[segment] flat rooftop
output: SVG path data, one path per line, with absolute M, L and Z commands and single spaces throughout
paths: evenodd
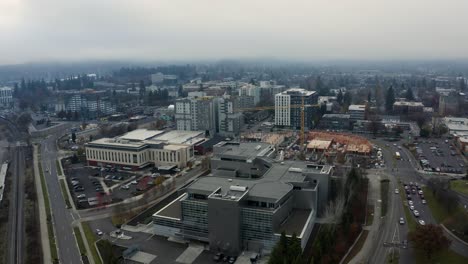
M 236 201 L 242 194 L 235 193 L 231 194 L 231 186 L 235 186 L 246 187 L 247 196 L 252 198 L 273 200 L 277 202 L 293 190 L 293 183 L 300 183 L 306 180 L 304 173 L 329 174 L 332 168 L 331 166 L 323 165 L 317 165 L 307 164 L 303 162 L 286 161 L 281 163 L 276 163 L 260 178 L 250 179 L 232 178 L 221 176 L 209 176 L 201 177 L 193 182 L 187 189 L 187 192 L 192 192 L 209 195 L 221 187 L 220 194 L 224 197 L 236 196 Z M 314 189 L 316 186 L 312 186 Z
M 136 129 L 136 130 L 129 132 L 119 137 L 121 139 L 123 139 L 135 141 L 141 141 L 149 139 L 161 134 L 165 132 L 163 131 L 156 130 L 140 129 Z
M 252 159 L 256 157 L 265 155 L 273 149 L 272 145 L 265 143 L 258 142 L 252 143 L 243 143 L 241 144 L 233 142 L 226 142 L 224 141 L 219 143 L 214 146 L 214 155 L 221 155 L 218 157 L 226 156 L 243 157 L 247 159 Z
M 166 133 L 157 136 L 151 139 L 153 141 L 163 141 L 172 144 L 194 144 L 205 138 L 205 132 L 203 131 L 187 131 L 177 130 L 173 130 Z
M 306 224 L 312 210 L 308 209 L 293 209 L 291 213 L 287 219 L 281 224 L 276 233 L 281 233 L 284 231 L 287 235 L 291 235 L 295 234 L 299 237 L 301 234 Z
M 180 220 L 182 215 L 181 202 L 181 200 L 187 196 L 186 194 L 183 194 L 165 206 L 155 213 L 154 212 L 153 217 L 164 217 L 169 218 L 176 219 Z
M 348 109 L 348 111 L 365 111 L 365 107 L 367 106 L 364 105 L 350 105 Z

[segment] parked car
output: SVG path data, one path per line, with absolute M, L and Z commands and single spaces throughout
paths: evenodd
M 413 211 L 415 208 L 412 204 L 409 208 L 411 208 L 409 209 Z
M 235 263 L 237 259 L 237 257 L 233 256 L 231 258 L 230 256 L 228 263 L 231 264 Z
M 130 182 L 131 184 L 136 185 L 139 183 L 135 180 L 134 180 Z
M 399 194 L 399 190 L 397 189 L 395 189 L 395 194 Z
M 418 221 L 420 225 L 425 225 L 425 221 L 421 219 Z
M 80 199 L 86 198 L 86 194 L 81 194 L 77 195 L 77 198 Z
M 124 190 L 129 190 L 129 188 L 130 188 L 128 184 L 124 185 L 123 184 L 120 188 Z
M 74 189 L 75 192 L 81 192 L 85 190 L 83 186 L 75 186 Z
M 422 201 L 422 204 L 426 204 L 427 203 L 425 199 L 422 199 L 421 203 Z
M 414 210 L 413 213 L 415 217 L 419 217 L 420 215 L 418 211 L 416 210 Z
M 408 201 L 409 206 L 410 205 L 413 205 L 414 204 L 413 201 Z
M 224 256 L 224 254 L 219 252 L 218 253 L 217 252 L 213 258 L 214 261 L 218 262 L 222 260 Z
M 98 236 L 102 236 L 103 234 L 103 233 L 100 229 L 96 229 L 96 233 Z
M 403 217 L 400 217 L 399 222 L 400 225 L 404 225 L 405 223 L 405 221 Z

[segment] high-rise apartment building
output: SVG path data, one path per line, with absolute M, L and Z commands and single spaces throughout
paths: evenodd
M 0 107 L 10 107 L 13 102 L 13 89 L 10 87 L 0 87 Z
M 235 111 L 237 101 L 228 97 L 223 97 L 218 100 L 218 131 L 220 135 L 227 136 L 235 136 L 239 135 L 239 134 L 244 122 L 243 117 L 243 113 Z
M 205 131 L 209 136 L 213 136 L 216 131 L 216 115 L 214 98 L 209 96 L 204 96 L 201 94 L 196 96 L 178 99 L 175 104 L 175 117 L 176 125 L 178 130 L 195 131 Z
M 304 89 L 298 88 L 292 88 L 282 92 L 275 95 L 275 125 L 288 127 L 299 128 L 301 127 L 301 110 L 302 102 L 304 102 L 304 112 L 305 128 L 313 128 L 313 120 L 314 114 L 317 114 L 318 106 L 317 107 L 318 96 L 317 92 L 313 91 L 308 91 Z

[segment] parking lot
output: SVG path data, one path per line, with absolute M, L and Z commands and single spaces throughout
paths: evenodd
M 452 145 L 450 140 L 443 138 L 439 139 L 421 140 L 417 143 L 416 150 L 416 154 L 421 163 L 425 169 L 437 172 L 450 173 L 455 173 L 462 174 L 466 172 L 465 166 L 465 162 L 453 145 Z
M 115 171 L 108 169 L 100 170 L 102 169 L 92 169 L 79 164 L 74 164 L 65 167 L 65 173 L 70 190 L 75 203 L 79 209 L 95 206 L 108 203 L 117 202 L 131 197 L 140 193 L 137 189 L 143 184 L 139 182 L 143 176 L 127 172 Z

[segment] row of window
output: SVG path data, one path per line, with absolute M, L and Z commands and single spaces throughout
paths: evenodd
M 148 151 L 141 152 L 137 154 L 131 154 L 131 153 L 108 150 L 93 149 L 87 148 L 86 153 L 88 159 L 97 160 L 101 160 L 110 162 L 127 163 L 139 164 L 148 162 L 150 159 L 154 161 L 170 162 L 175 163 L 181 161 L 181 153 L 173 151 L 160 151 L 156 150 Z

